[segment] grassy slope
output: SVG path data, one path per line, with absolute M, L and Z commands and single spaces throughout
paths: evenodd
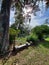
M 15 62 L 16 64 L 17 65 L 49 65 L 49 42 L 44 42 L 40 42 L 38 46 L 34 47 L 35 46 L 29 47 L 29 48 L 22 51 L 18 53 L 14 56 L 12 56 L 6 61 L 5 65 L 14 65 Z M 2 65 L 3 62 L 0 62 L 0 65 Z M 47 40 L 49 41 L 49 39 Z M 41 43 L 41 44 L 40 45 L 40 43 Z M 5 60 L 4 59 L 4 61 L 5 61 Z

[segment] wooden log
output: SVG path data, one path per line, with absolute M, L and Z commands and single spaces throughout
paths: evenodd
M 26 42 L 27 43 L 19 46 L 15 46 L 15 49 L 22 49 L 27 47 L 31 45 L 30 43 Z

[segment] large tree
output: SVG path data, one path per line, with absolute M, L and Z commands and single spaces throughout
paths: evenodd
M 9 23 L 10 11 L 11 0 L 2 0 L 1 10 L 0 15 L 1 13 L 0 18 L 0 29 L 1 27 L 0 32 L 0 52 L 4 52 L 3 53 L 8 49 L 9 43 L 9 32 L 8 34 L 9 27 Z

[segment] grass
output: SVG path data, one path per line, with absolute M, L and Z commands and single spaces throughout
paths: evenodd
M 16 38 L 16 45 L 21 45 L 26 43 L 26 38 L 28 37 L 18 37 L 20 38 Z
M 39 42 L 39 45 L 37 46 L 31 46 L 27 48 L 29 49 L 23 49 L 25 50 L 21 51 L 15 55 L 10 57 L 6 62 L 4 65 L 49 65 L 49 39 L 47 39 L 47 40 L 43 42 Z M 1 59 L 0 61 L 0 65 L 4 64 L 3 63 Z M 23 38 L 22 40 L 24 40 Z M 3 61 L 5 61 L 4 59 Z M 47 41 L 48 41 L 48 42 L 47 43 Z
M 44 40 L 49 41 L 49 37 Z

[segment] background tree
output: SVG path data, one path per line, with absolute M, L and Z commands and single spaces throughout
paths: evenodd
M 32 29 L 32 33 L 35 33 L 38 37 L 39 40 L 43 40 L 44 39 L 44 35 L 49 35 L 49 27 L 46 25 L 42 25 L 40 26 L 36 26 L 36 27 Z

